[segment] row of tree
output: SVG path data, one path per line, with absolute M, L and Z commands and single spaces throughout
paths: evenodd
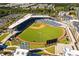
M 60 11 L 64 11 L 69 10 L 69 9 L 72 5 L 74 7 L 78 5 L 76 4 L 54 4 L 54 6 L 53 4 L 51 8 L 46 7 L 42 8 L 36 7 L 38 8 L 34 8 L 30 7 L 26 8 L 17 7 L 17 8 L 12 7 L 10 8 L 11 7 L 4 8 L 6 7 L 1 7 L 0 10 L 0 14 L 18 14 L 29 13 L 42 14 L 47 14 L 51 16 L 53 16 L 53 15 L 58 13 Z
M 66 11 L 66 10 L 69 10 L 70 6 L 75 6 L 75 4 L 72 5 L 72 4 L 69 4 L 67 5 L 67 4 L 65 4 L 63 5 L 63 4 L 56 4 L 52 6 L 51 8 L 44 7 L 44 8 L 39 8 L 38 6 L 37 8 L 28 7 L 28 8 L 21 8 L 22 7 L 14 8 L 14 7 L 12 7 L 10 8 L 10 7 L 7 7 L 7 8 L 3 7 L 2 8 L 0 7 L 0 16 L 2 16 L 2 15 L 4 16 L 9 14 L 27 14 L 27 13 L 32 13 L 32 14 L 40 14 L 43 15 L 44 14 L 45 15 L 46 14 L 47 15 L 53 16 L 56 17 L 60 11 Z M 6 29 L 13 22 L 13 20 L 10 20 L 10 22 L 7 22 L 5 25 L 6 25 Z M 0 30 L 1 28 L 4 29 L 5 28 L 5 26 L 0 26 Z M 68 6 L 69 5 L 69 6 Z M 76 5 L 77 6 L 77 5 Z M 15 20 L 14 20 L 15 21 Z

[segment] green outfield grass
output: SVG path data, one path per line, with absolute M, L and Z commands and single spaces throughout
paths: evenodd
M 62 29 L 64 28 L 58 27 L 54 27 L 48 26 L 48 25 L 43 28 L 37 29 L 32 29 L 29 27 L 34 26 L 38 26 L 38 23 L 33 23 L 33 24 L 22 32 L 19 36 L 20 38 L 26 41 L 37 42 L 44 42 L 48 40 L 60 37 L 63 33 Z M 44 24 L 44 23 L 40 23 L 43 24 Z M 46 25 L 47 24 L 45 24 L 45 25 Z

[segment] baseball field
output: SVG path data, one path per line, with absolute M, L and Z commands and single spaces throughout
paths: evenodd
M 40 22 L 36 22 L 34 23 L 26 29 L 20 34 L 18 36 L 19 38 L 25 41 L 36 42 L 44 42 L 48 40 L 58 38 L 63 35 L 63 29 L 65 29 L 61 27 L 57 27 L 51 26 L 47 24 Z

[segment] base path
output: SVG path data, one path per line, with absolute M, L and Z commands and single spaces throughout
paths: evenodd
M 18 35 L 16 38 L 22 41 L 25 41 L 19 37 Z
M 45 27 L 47 25 L 44 24 L 39 25 L 41 26 L 32 26 L 29 28 L 34 29 L 40 29 Z

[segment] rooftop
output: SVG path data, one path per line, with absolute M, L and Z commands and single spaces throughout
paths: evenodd
M 13 28 L 18 25 L 30 18 L 32 14 L 27 14 L 29 15 L 26 15 L 21 19 L 18 21 L 17 21 L 7 28 L 9 28 L 9 29 Z
M 64 53 L 65 51 L 64 55 L 67 56 L 79 56 L 79 51 L 70 49 L 68 48 L 63 48 L 65 49 Z
M 75 27 L 78 32 L 79 32 L 79 20 L 73 20 L 72 23 Z

